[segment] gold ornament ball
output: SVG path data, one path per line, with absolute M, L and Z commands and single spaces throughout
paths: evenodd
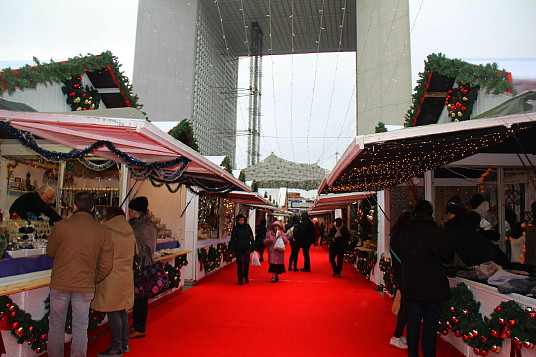
M 76 103 L 78 103 L 82 100 L 80 99 L 82 98 L 78 97 L 73 100 L 75 104 Z

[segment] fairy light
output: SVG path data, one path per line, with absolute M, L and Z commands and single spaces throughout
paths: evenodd
M 269 53 L 271 61 L 272 71 L 271 81 L 272 83 L 272 96 L 274 112 L 274 126 L 276 142 L 278 150 L 280 156 L 282 156 L 283 151 L 281 149 L 279 139 L 279 133 L 277 125 L 277 112 L 276 108 L 277 108 L 275 95 L 276 91 L 275 88 L 274 75 L 274 64 L 272 51 L 273 47 L 272 26 L 272 13 L 271 0 L 269 0 L 268 7 L 269 13 L 267 16 L 269 19 L 269 42 L 270 44 Z
M 291 0 L 291 16 L 290 14 L 291 21 L 291 72 L 290 105 L 290 133 L 291 139 L 290 141 L 292 154 L 293 156 L 293 161 L 296 161 L 296 158 L 294 148 L 294 141 L 292 137 L 294 132 L 293 127 L 293 106 L 294 72 L 294 54 L 295 50 L 294 45 L 294 39 L 295 35 L 294 30 L 294 0 Z
M 247 48 L 248 56 L 248 57 L 251 55 L 248 37 L 248 26 L 246 22 L 245 16 L 245 12 L 243 2 L 243 0 L 240 1 L 241 5 L 241 8 L 238 10 L 242 12 L 242 16 L 244 31 L 245 40 L 244 42 Z
M 369 191 L 378 191 L 409 180 L 422 173 L 475 154 L 493 145 L 504 141 L 514 132 L 519 132 L 531 128 L 531 123 L 521 125 L 516 129 L 505 129 L 499 132 L 488 132 L 475 139 L 472 132 L 464 133 L 456 133 L 451 136 L 443 138 L 432 137 L 423 141 L 416 141 L 421 139 L 408 139 L 398 142 L 373 143 L 365 146 L 364 150 L 358 156 L 337 179 L 334 185 L 330 187 L 326 187 L 323 193 L 335 193 Z
M 328 114 L 325 123 L 324 133 L 326 133 L 328 128 L 328 123 L 330 122 L 331 110 L 334 96 L 336 79 L 336 74 L 338 70 L 339 60 L 339 56 L 342 44 L 342 37 L 344 25 L 346 14 L 346 0 L 344 3 L 344 7 L 342 7 L 342 16 L 341 23 L 339 26 L 339 37 L 338 46 L 335 69 L 333 79 L 330 99 L 328 107 Z M 326 137 L 324 136 L 322 143 L 322 147 L 321 156 L 319 161 L 323 161 L 325 150 L 325 145 Z
M 324 7 L 325 1 L 323 0 L 322 3 L 322 7 L 319 11 L 320 17 L 320 26 L 317 43 L 317 48 L 315 66 L 313 85 L 311 97 L 310 107 L 308 120 L 307 131 L 307 137 L 306 141 L 308 160 L 309 164 L 311 162 L 309 144 L 309 139 L 308 139 L 310 131 L 311 121 L 313 108 L 314 98 L 316 87 L 317 78 L 318 70 L 318 61 L 319 57 L 318 54 L 320 50 L 320 45 L 323 27 L 324 11 Z
M 223 20 L 221 13 L 221 10 L 219 4 L 219 0 L 215 0 L 217 7 L 220 20 L 220 22 L 222 33 L 222 37 L 224 41 L 227 54 L 227 56 L 230 56 L 229 49 L 229 45 L 228 45 L 224 27 Z

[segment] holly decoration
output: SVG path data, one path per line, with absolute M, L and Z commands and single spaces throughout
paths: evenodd
M 468 87 L 473 88 L 477 91 L 481 88 L 485 89 L 486 93 L 500 94 L 506 91 L 515 92 L 514 88 L 507 78 L 507 74 L 505 70 L 499 70 L 497 63 L 490 63 L 483 65 L 474 65 L 459 59 L 448 59 L 445 55 L 440 53 L 436 54 L 429 54 L 425 62 L 424 71 L 419 73 L 419 78 L 412 97 L 412 104 L 406 115 L 404 126 L 409 127 L 413 126 L 415 121 L 421 110 L 425 92 L 426 92 L 430 76 L 434 73 L 447 77 L 452 78 L 457 82 L 462 83 Z
M 459 83 L 459 87 L 455 88 L 449 89 L 445 98 L 445 105 L 447 106 L 449 118 L 450 118 L 452 122 L 469 120 L 472 113 L 474 104 L 478 96 L 479 86 L 466 85 Z
M 43 352 L 47 349 L 48 335 L 48 323 L 50 312 L 50 296 L 44 301 L 45 309 L 45 314 L 41 319 L 37 320 L 32 319 L 31 315 L 23 310 L 7 296 L 0 296 L 0 326 L 5 329 L 9 329 L 19 344 L 27 342 L 33 350 L 39 353 Z M 165 269 L 170 278 L 170 287 L 177 287 L 180 280 L 180 267 L 188 264 L 185 254 L 176 258 L 174 268 L 166 262 Z M 106 314 L 90 309 L 88 331 L 96 329 L 102 322 Z M 65 328 L 65 333 L 72 334 L 72 312 L 69 306 Z M 177 286 L 172 286 L 174 282 Z M 178 280 L 174 279 L 178 276 Z
M 489 317 L 482 317 L 480 311 L 480 303 L 476 301 L 466 284 L 462 283 L 451 289 L 451 299 L 444 306 L 438 327 L 438 333 L 445 335 L 453 331 L 456 337 L 461 337 L 465 343 L 472 347 L 475 354 L 484 356 L 488 355 L 490 351 L 499 353 L 504 339 L 512 338 L 512 349 L 520 350 L 521 348 L 532 349 L 536 341 L 536 313 L 532 307 L 523 308 L 519 304 L 512 300 L 500 303 Z
M 47 64 L 42 64 L 35 56 L 33 59 L 36 64 L 35 66 L 26 65 L 18 69 L 4 68 L 0 74 L 0 91 L 7 90 L 10 95 L 18 89 L 36 88 L 37 84 L 59 83 L 64 82 L 66 78 L 73 76 L 75 74 L 79 75 L 85 72 L 91 72 L 99 70 L 109 70 L 118 86 L 128 106 L 141 109 L 142 105 L 138 103 L 138 96 L 133 93 L 132 87 L 128 79 L 120 69 L 121 65 L 111 51 L 107 51 L 97 55 L 78 56 L 63 62 L 56 62 L 52 61 Z
M 78 75 L 79 76 L 70 76 L 65 80 L 63 82 L 62 91 L 67 97 L 67 104 L 71 106 L 71 111 L 93 110 L 99 108 L 100 100 L 100 95 L 96 89 L 87 85 L 84 87 L 82 83 L 82 76 Z

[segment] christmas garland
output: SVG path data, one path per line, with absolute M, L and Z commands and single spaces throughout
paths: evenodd
M 419 79 L 412 95 L 412 105 L 406 114 L 405 127 L 412 127 L 420 111 L 424 97 L 423 96 L 427 89 L 427 84 L 432 73 L 436 73 L 443 76 L 452 78 L 459 83 L 461 87 L 466 87 L 475 92 L 471 94 L 476 99 L 478 88 L 485 88 L 487 93 L 499 94 L 508 91 L 514 92 L 514 88 L 507 78 L 506 70 L 499 70 L 496 63 L 490 63 L 483 65 L 474 65 L 458 59 L 448 59 L 444 54 L 430 54 L 425 62 L 424 72 L 419 72 Z M 465 107 L 470 108 L 466 104 Z
M 18 130 L 11 126 L 8 122 L 4 122 L 2 127 L 0 127 L 0 131 L 4 129 L 15 137 L 22 144 L 35 152 L 47 160 L 55 162 L 64 161 L 83 158 L 97 149 L 105 147 L 126 163 L 132 166 L 148 169 L 157 169 L 168 168 L 179 164 L 182 166 L 177 170 L 181 175 L 191 160 L 183 156 L 179 156 L 174 159 L 162 162 L 153 162 L 149 163 L 139 160 L 116 148 L 112 142 L 104 140 L 99 140 L 82 150 L 73 149 L 66 153 L 48 150 L 39 146 L 32 134 L 24 131 Z
M 46 349 L 48 338 L 48 323 L 50 312 L 50 296 L 44 301 L 45 309 L 45 314 L 41 319 L 37 320 L 32 319 L 31 315 L 23 310 L 7 296 L 0 296 L 0 326 L 4 329 L 9 329 L 19 344 L 27 342 L 34 351 L 38 353 L 43 353 Z M 180 280 L 180 268 L 188 264 L 185 254 L 175 258 L 175 267 L 166 262 L 165 266 L 165 270 L 169 277 L 170 284 L 170 288 L 175 288 L 179 286 Z M 95 330 L 102 322 L 106 314 L 90 309 L 88 331 Z M 72 313 L 69 307 L 65 329 L 65 333 L 72 334 Z
M 229 251 L 228 244 L 224 243 L 219 243 L 217 246 L 218 251 L 220 251 L 222 255 L 224 262 L 229 263 L 233 261 L 234 258 L 235 260 L 236 255 L 235 253 L 230 250 Z
M 120 69 L 121 65 L 116 58 L 109 50 L 98 55 L 78 56 L 63 62 L 56 62 L 52 61 L 48 64 L 42 64 L 35 56 L 33 59 L 36 64 L 35 66 L 26 65 L 16 70 L 9 68 L 5 68 L 0 74 L 0 89 L 7 90 L 10 95 L 18 88 L 21 89 L 36 88 L 38 84 L 50 84 L 63 82 L 68 78 L 74 76 L 79 76 L 85 72 L 89 72 L 106 69 L 110 70 L 112 75 L 119 86 L 120 91 L 125 98 L 128 106 L 141 109 L 142 105 L 138 103 L 138 96 L 134 94 L 132 87 L 128 79 Z
M 207 252 L 207 248 L 198 248 L 198 259 L 201 264 L 201 268 L 205 270 L 208 273 L 215 270 L 221 266 L 222 252 L 211 245 Z
M 393 275 L 391 274 L 392 268 L 392 263 L 391 258 L 382 256 L 379 263 L 379 267 L 383 274 L 383 283 L 379 286 L 392 297 L 395 295 L 397 288 L 394 282 Z
M 441 314 L 437 333 L 447 335 L 451 329 L 456 337 L 461 337 L 465 343 L 472 347 L 475 354 L 485 356 L 491 351 L 499 353 L 504 339 L 512 338 L 511 355 L 513 356 L 523 348 L 532 349 L 536 341 L 536 311 L 531 307 L 523 308 L 513 300 L 502 302 L 495 308 L 490 317 L 482 317 L 480 310 L 480 303 L 475 300 L 472 293 L 466 284 L 462 283 L 451 289 L 451 299 L 445 304 Z
M 357 271 L 362 274 L 365 278 L 370 279 L 370 274 L 372 269 L 375 265 L 377 261 L 377 257 L 376 252 L 369 257 L 363 257 L 359 256 L 360 252 L 357 245 L 353 249 L 349 249 L 344 255 L 344 260 L 349 263 L 356 266 Z

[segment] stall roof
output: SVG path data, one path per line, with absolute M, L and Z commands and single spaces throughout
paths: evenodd
M 23 112 L 0 110 L 0 120 L 8 123 L 16 129 L 29 132 L 34 135 L 63 145 L 67 147 L 82 150 L 101 140 L 108 140 L 119 150 L 143 162 L 159 162 L 172 160 L 182 156 L 191 160 L 186 169 L 185 174 L 207 185 L 233 184 L 235 190 L 252 191 L 248 186 L 186 145 L 180 142 L 151 123 L 143 119 L 127 119 L 54 113 Z M 121 161 L 111 150 L 104 146 L 94 150 L 91 154 L 116 161 Z
M 376 191 L 382 190 L 397 184 L 405 182 L 422 173 L 482 152 L 486 152 L 498 148 L 520 153 L 536 153 L 536 144 L 534 138 L 536 134 L 536 113 L 525 113 L 499 117 L 414 127 L 395 131 L 356 137 L 349 146 L 328 177 L 323 180 L 318 192 L 318 194 Z
M 345 207 L 357 201 L 362 200 L 371 196 L 375 194 L 374 192 L 354 192 L 356 193 L 333 194 L 329 194 L 319 195 L 314 202 L 312 209 L 313 211 L 330 210 L 341 208 Z
M 277 209 L 277 207 L 272 204 L 269 200 L 265 199 L 262 195 L 257 192 L 249 192 L 233 191 L 225 194 L 223 197 L 227 198 L 237 203 L 254 206 L 265 207 L 271 207 L 271 209 Z

